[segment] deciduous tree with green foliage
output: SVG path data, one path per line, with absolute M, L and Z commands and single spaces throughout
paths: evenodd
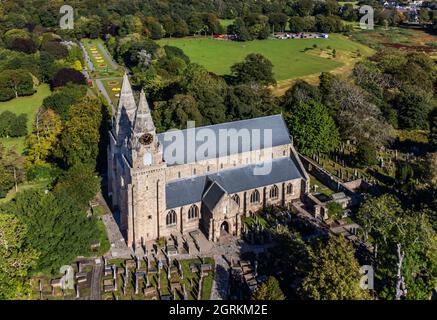
M 302 103 L 293 107 L 291 111 L 285 114 L 285 120 L 294 139 L 295 144 L 300 153 L 310 156 L 319 152 L 326 153 L 334 150 L 339 145 L 340 141 L 338 130 L 335 123 L 325 106 L 316 102 L 311 102 L 307 104 Z
M 276 84 L 273 72 L 273 64 L 267 58 L 260 54 L 254 53 L 247 55 L 244 61 L 239 63 L 234 64 L 231 68 L 231 70 L 235 78 L 237 83 L 244 84 L 274 85 Z
M 70 111 L 70 118 L 66 123 L 60 137 L 60 142 L 56 154 L 63 162 L 67 166 L 72 166 L 76 164 L 83 163 L 95 164 L 99 150 L 100 134 L 100 128 L 102 121 L 102 107 L 100 101 L 97 99 L 86 97 L 80 102 L 72 107 Z
M 94 218 L 87 218 L 87 214 L 67 195 L 59 193 L 55 194 L 51 192 L 47 193 L 41 191 L 29 190 L 17 194 L 16 198 L 14 202 L 10 202 L 0 207 L 0 213 L 9 213 L 14 215 L 24 223 L 28 228 L 26 239 L 40 255 L 36 266 L 34 270 L 56 274 L 62 265 L 69 264 L 79 255 L 89 255 L 91 242 L 98 239 L 99 235 Z
M 262 283 L 252 296 L 252 300 L 285 300 L 285 296 L 282 291 L 279 284 L 278 280 L 274 277 L 270 276 L 267 280 L 266 282 Z
M 430 215 L 424 210 L 414 212 L 410 210 L 404 210 L 397 199 L 391 195 L 386 194 L 376 198 L 370 196 L 362 205 L 357 215 L 357 219 L 363 228 L 365 239 L 369 239 L 377 249 L 377 256 L 375 268 L 375 286 L 378 296 L 385 299 L 396 299 L 396 293 L 397 273 L 399 260 L 397 250 L 398 244 L 404 254 L 403 262 L 401 268 L 401 274 L 404 278 L 407 294 L 402 298 L 409 299 L 429 299 L 433 289 L 436 285 L 437 267 L 437 236 L 428 219 Z
M 354 255 L 355 251 L 351 244 L 341 236 L 330 236 L 328 240 L 318 243 L 311 256 L 311 262 L 312 266 L 311 270 L 304 280 L 302 286 L 302 292 L 306 298 L 317 300 L 361 300 L 370 298 L 368 293 L 360 287 L 360 266 Z
M 29 297 L 31 290 L 28 278 L 29 272 L 35 265 L 38 258 L 38 252 L 29 246 L 28 231 L 26 225 L 21 222 L 18 217 L 10 214 L 0 213 L 0 300 L 17 299 L 25 299 Z

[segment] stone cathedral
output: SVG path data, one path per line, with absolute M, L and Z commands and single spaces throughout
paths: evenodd
M 114 112 L 108 152 L 108 189 L 113 208 L 120 213 L 120 229 L 125 232 L 129 246 L 134 247 L 143 243 L 172 235 L 176 236 L 198 230 L 202 231 L 208 240 L 217 242 L 224 233 L 239 237 L 243 227 L 241 218 L 251 215 L 269 205 L 278 205 L 287 206 L 294 201 L 298 201 L 309 189 L 309 179 L 295 150 L 287 127 L 281 115 L 276 115 L 197 128 L 161 133 L 157 133 L 146 97 L 143 90 L 137 98 L 132 89 L 127 74 L 123 79 L 118 106 Z M 222 141 L 212 144 L 218 148 L 207 149 L 209 152 L 197 152 L 204 147 L 202 140 L 197 137 L 207 131 L 220 136 L 223 132 L 227 133 L 225 142 L 237 141 L 235 148 L 222 148 Z M 270 130 L 270 143 L 252 143 L 250 148 L 243 148 L 243 142 L 248 138 L 237 136 L 242 132 L 253 132 Z M 175 162 L 173 155 L 181 147 L 185 154 Z M 256 168 L 262 166 L 269 168 L 266 174 L 256 174 Z M 191 147 L 185 147 L 190 134 L 196 137 Z M 183 138 L 176 141 L 175 137 Z

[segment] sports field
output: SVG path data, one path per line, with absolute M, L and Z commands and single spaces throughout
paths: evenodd
M 243 60 L 248 53 L 261 53 L 273 62 L 275 78 L 279 81 L 305 76 L 335 69 L 340 67 L 359 56 L 366 56 L 372 54 L 372 49 L 351 40 L 343 35 L 331 34 L 328 39 L 304 39 L 276 40 L 272 39 L 243 42 L 228 41 L 199 37 L 195 38 L 167 39 L 159 41 L 159 45 L 171 45 L 181 48 L 191 58 L 192 62 L 203 65 L 210 71 L 220 75 L 230 74 L 230 67 L 235 63 Z M 331 54 L 335 48 L 336 53 L 335 57 Z

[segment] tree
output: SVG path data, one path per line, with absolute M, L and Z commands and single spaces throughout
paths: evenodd
M 0 137 L 21 137 L 27 135 L 27 115 L 25 114 L 16 115 L 10 111 L 5 111 L 0 114 Z
M 93 165 L 85 164 L 76 164 L 63 174 L 59 179 L 54 189 L 55 194 L 60 195 L 61 198 L 70 198 L 72 202 L 77 204 L 81 208 L 85 209 L 89 206 L 89 202 L 95 197 L 100 188 L 100 180 L 95 173 Z
M 14 215 L 4 213 L 0 215 L 0 300 L 15 299 L 25 299 L 29 297 L 31 290 L 28 279 L 29 272 L 35 265 L 38 258 L 38 252 L 31 248 L 29 244 L 27 227 Z
M 67 57 L 68 55 L 68 50 L 66 46 L 57 41 L 47 41 L 43 43 L 41 47 L 41 51 L 43 51 L 51 55 L 53 58 L 58 59 L 62 59 Z
M 286 276 L 293 284 L 291 287 L 292 299 L 301 296 L 299 290 L 303 279 L 307 276 L 311 269 L 311 262 L 310 258 L 312 249 L 308 244 L 303 241 L 301 235 L 297 232 L 288 230 L 288 227 L 279 227 L 275 230 L 274 235 L 275 239 L 278 244 L 278 250 L 283 253 L 279 262 L 282 263 L 283 268 L 287 271 Z
M 233 24 L 229 26 L 228 31 L 229 34 L 234 34 L 237 36 L 237 40 L 243 42 L 253 40 L 252 36 L 249 32 L 247 27 L 243 19 L 241 18 L 237 18 Z
M 430 112 L 429 117 L 429 128 L 430 130 L 428 138 L 429 142 L 430 145 L 432 149 L 437 150 L 437 109 L 436 107 Z
M 46 193 L 42 191 L 27 190 L 17 194 L 14 202 L 7 203 L 0 208 L 0 214 L 5 213 L 13 214 L 27 225 L 28 231 L 26 238 L 27 243 L 31 243 L 33 248 L 39 252 L 39 258 L 34 270 L 53 274 L 57 274 L 62 265 L 69 264 L 79 255 L 89 255 L 91 242 L 98 237 L 98 232 L 96 228 L 95 220 L 87 217 L 86 213 L 79 208 L 69 197 L 61 197 L 50 192 Z
M 435 153 L 428 153 L 426 157 L 425 174 L 425 182 L 426 182 L 432 186 L 437 186 L 437 152 L 433 152 Z
M 377 151 L 373 145 L 367 141 L 363 141 L 363 142 L 358 143 L 357 149 L 354 158 L 355 165 L 361 168 L 372 166 L 378 164 L 378 155 Z
M 317 300 L 361 300 L 370 298 L 364 290 L 360 288 L 360 266 L 354 255 L 355 253 L 351 244 L 341 236 L 330 236 L 326 242 L 321 242 L 317 244 L 315 249 L 311 256 L 311 270 L 304 280 L 302 286 L 302 292 L 306 298 Z
M 196 127 L 201 126 L 203 120 L 202 115 L 199 110 L 198 105 L 195 99 L 190 95 L 175 95 L 171 100 L 167 102 L 162 111 L 163 115 L 161 117 L 164 130 L 168 130 L 177 128 L 181 129 L 187 127 L 187 121 L 195 121 Z
M 411 194 L 414 190 L 415 184 L 415 173 L 413 168 L 410 164 L 406 163 L 398 163 L 396 173 L 395 182 L 397 189 L 407 194 Z
M 24 70 L 16 69 L 18 70 L 3 70 L 0 75 L 0 101 L 6 101 L 11 99 L 15 97 L 31 95 L 35 92 L 33 79 L 28 71 Z
M 252 296 L 252 300 L 257 300 L 261 301 L 270 300 L 285 300 L 285 296 L 280 288 L 278 280 L 274 277 L 270 276 L 267 280 L 266 282 L 262 283 Z
M 269 60 L 262 55 L 253 53 L 246 56 L 245 60 L 242 62 L 234 64 L 231 68 L 231 70 L 236 79 L 237 83 L 242 84 L 246 84 L 275 85 L 276 81 L 273 74 L 273 65 L 270 60 Z
M 32 39 L 28 38 L 17 38 L 13 39 L 9 47 L 12 50 L 22 52 L 28 54 L 32 54 L 37 52 L 37 48 L 35 43 Z
M 44 165 L 49 158 L 53 155 L 56 145 L 58 141 L 58 137 L 62 130 L 62 124 L 59 115 L 50 109 L 40 108 L 36 114 L 32 132 L 28 137 L 26 141 L 27 148 L 26 155 L 26 167 Z
M 304 18 L 297 16 L 291 16 L 289 20 L 290 31 L 294 33 L 300 33 L 306 30 L 305 22 Z
M 333 218 L 334 219 L 339 220 L 343 218 L 343 214 L 344 210 L 341 204 L 337 203 L 339 202 L 331 201 L 333 202 L 329 202 L 327 206 L 329 216 Z
M 275 99 L 268 88 L 262 87 L 259 88 L 248 85 L 238 85 L 229 87 L 226 100 L 227 109 L 231 119 L 238 120 L 254 118 L 281 112 L 280 111 L 276 103 Z
M 44 99 L 43 105 L 46 109 L 49 108 L 57 113 L 60 117 L 62 121 L 67 121 L 69 118 L 69 113 L 71 106 L 77 103 L 85 96 L 87 91 L 87 87 L 78 85 L 69 84 L 68 86 L 62 87 L 57 88 L 50 96 Z
M 314 1 L 312 0 L 299 0 L 294 3 L 294 9 L 297 13 L 298 15 L 302 17 L 311 15 L 312 12 L 314 7 Z
M 288 16 L 285 14 L 281 12 L 277 12 L 269 14 L 269 23 L 273 30 L 277 32 L 284 32 L 288 20 Z
M 327 105 L 331 114 L 335 114 L 335 119 L 339 126 L 340 132 L 342 139 L 351 141 L 357 143 L 364 141 L 371 143 L 375 148 L 385 145 L 390 139 L 390 135 L 392 128 L 383 119 L 381 112 L 378 107 L 369 101 L 365 93 L 358 87 L 351 83 L 334 77 L 330 82 L 329 95 L 323 92 L 327 89 L 322 90 L 323 100 Z
M 285 114 L 285 119 L 295 142 L 296 147 L 300 152 L 309 156 L 319 152 L 326 153 L 334 150 L 339 144 L 340 140 L 338 130 L 333 119 L 329 114 L 325 106 L 317 102 L 311 102 L 307 104 L 301 103 L 292 108 L 291 111 Z
M 99 150 L 100 136 L 100 128 L 102 120 L 102 111 L 100 101 L 93 98 L 85 97 L 82 101 L 72 107 L 70 111 L 70 119 L 65 123 L 65 127 L 60 136 L 60 142 L 56 154 L 63 162 L 68 167 L 81 163 L 85 163 L 95 165 Z
M 192 95 L 197 102 L 199 111 L 202 115 L 204 125 L 221 123 L 225 122 L 227 118 L 225 101 L 227 85 L 223 79 L 215 75 L 211 74 L 204 68 L 195 64 L 191 64 L 187 68 L 181 85 L 186 94 Z
M 54 76 L 51 85 L 52 85 L 52 89 L 64 86 L 71 84 L 83 85 L 87 85 L 87 83 L 84 75 L 80 72 L 74 69 L 70 68 L 63 68 L 58 71 Z
M 396 104 L 398 108 L 399 116 L 399 124 L 401 128 L 410 129 L 428 129 L 428 116 L 431 110 L 431 104 L 432 94 L 419 89 L 415 86 L 404 86 L 399 96 Z
M 428 218 L 429 214 L 424 210 L 413 212 L 402 208 L 398 199 L 391 195 L 386 194 L 379 197 L 368 197 L 357 212 L 357 220 L 363 228 L 365 239 L 371 239 L 373 245 L 377 247 L 377 259 L 375 265 L 375 288 L 379 296 L 385 299 L 393 299 L 397 296 L 396 289 L 398 278 L 398 246 L 402 248 L 403 258 L 402 267 L 400 271 L 407 289 L 406 299 L 429 299 L 432 291 L 435 286 L 435 277 L 437 270 L 437 238 Z
M 287 90 L 283 98 L 283 105 L 288 111 L 292 110 L 292 107 L 300 103 L 308 103 L 312 101 L 320 102 L 320 94 L 318 88 L 315 86 L 310 85 L 310 84 L 303 80 L 297 80 L 291 88 Z

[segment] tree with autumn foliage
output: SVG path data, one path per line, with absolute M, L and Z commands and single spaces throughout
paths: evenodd
M 29 135 L 26 142 L 27 146 L 26 159 L 26 167 L 35 166 L 40 166 L 45 165 L 47 160 L 52 156 L 60 134 L 62 130 L 62 124 L 59 115 L 51 109 L 40 108 L 35 117 L 32 134 Z

